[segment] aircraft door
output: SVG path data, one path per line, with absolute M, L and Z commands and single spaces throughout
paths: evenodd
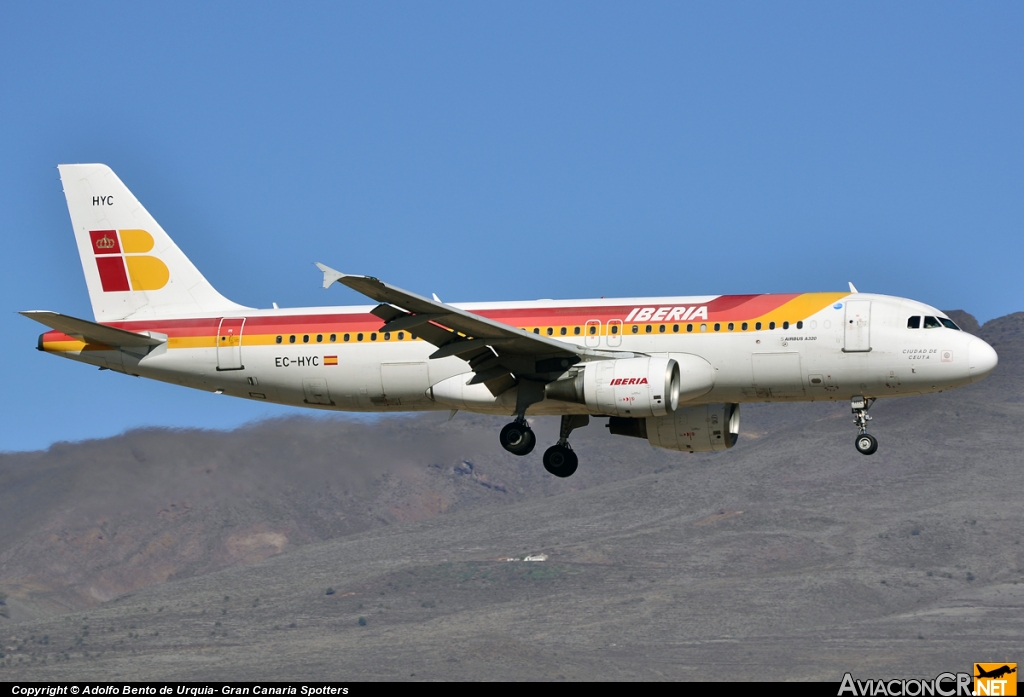
M 870 301 L 860 300 L 855 300 L 846 302 L 846 309 L 844 330 L 845 336 L 844 352 L 866 352 L 871 350 L 870 337 Z
M 241 342 L 245 318 L 221 318 L 216 339 L 217 357 L 217 371 L 240 370 L 244 368 L 241 358 Z
M 588 320 L 585 325 L 585 345 L 590 348 L 596 348 L 599 346 L 601 330 L 601 322 L 598 320 Z

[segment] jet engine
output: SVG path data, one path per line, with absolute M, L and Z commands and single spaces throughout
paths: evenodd
M 574 368 L 569 377 L 547 384 L 545 391 L 547 398 L 584 404 L 592 414 L 632 417 L 663 416 L 671 413 L 678 406 L 680 390 L 680 372 L 678 362 L 671 358 L 655 356 L 590 362 Z
M 737 443 L 739 430 L 739 404 L 706 404 L 679 408 L 669 415 L 659 417 L 637 418 L 611 417 L 607 426 L 612 434 L 646 438 L 653 446 L 687 452 L 708 452 L 728 449 Z

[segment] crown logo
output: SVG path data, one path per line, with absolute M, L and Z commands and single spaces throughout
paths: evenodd
M 113 249 L 116 245 L 116 241 L 105 235 L 94 243 L 98 250 L 106 250 Z

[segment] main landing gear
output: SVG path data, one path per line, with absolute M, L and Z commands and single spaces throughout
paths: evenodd
M 536 436 L 523 417 L 517 417 L 515 421 L 506 425 L 500 432 L 499 439 L 502 447 L 512 454 L 519 456 L 524 456 L 532 452 L 536 444 Z
M 867 422 L 873 418 L 867 413 L 876 398 L 865 398 L 861 396 L 851 398 L 851 408 L 854 415 L 854 422 L 860 431 L 855 441 L 855 447 L 861 454 L 870 455 L 876 452 L 878 447 L 878 442 L 875 437 L 867 433 Z
M 576 470 L 578 466 L 578 459 L 567 440 L 572 430 L 589 425 L 589 415 L 566 415 L 561 417 L 560 434 L 558 442 L 545 451 L 543 459 L 544 468 L 551 474 L 561 478 L 570 477 Z
M 551 474 L 561 478 L 570 477 L 578 468 L 578 458 L 567 441 L 570 434 L 574 429 L 589 425 L 589 415 L 561 416 L 560 436 L 558 442 L 546 450 L 543 457 L 544 468 Z M 514 455 L 524 456 L 532 452 L 536 443 L 536 436 L 523 417 L 519 416 L 501 430 L 499 438 L 502 447 Z

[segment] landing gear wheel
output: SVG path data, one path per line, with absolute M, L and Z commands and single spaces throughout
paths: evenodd
M 512 454 L 519 456 L 524 456 L 530 453 L 534 448 L 536 444 L 536 437 L 532 430 L 525 422 L 516 421 L 508 424 L 501 430 L 499 438 L 502 447 Z
M 571 476 L 576 470 L 578 466 L 578 456 L 569 448 L 562 445 L 556 444 L 546 450 L 543 457 L 543 463 L 546 470 L 552 475 L 563 478 Z
M 869 434 L 865 433 L 857 436 L 855 443 L 856 450 L 864 455 L 870 455 L 876 452 L 878 445 L 877 439 Z

